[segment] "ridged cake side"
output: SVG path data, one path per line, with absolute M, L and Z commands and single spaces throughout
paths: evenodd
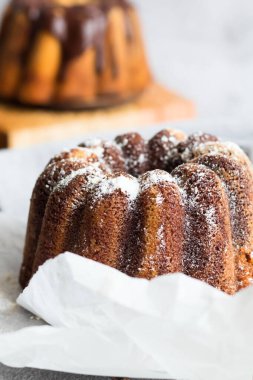
M 188 137 L 177 131 L 165 130 L 160 132 L 147 142 L 137 133 L 121 135 L 113 141 L 93 140 L 84 142 L 80 147 L 62 153 L 52 159 L 38 180 L 32 196 L 24 256 L 20 279 L 21 285 L 25 287 L 33 274 L 47 259 L 52 258 L 67 250 L 114 267 L 131 276 L 151 279 L 156 276 L 168 273 L 181 272 L 204 281 L 230 294 L 250 284 L 253 278 L 253 177 L 251 163 L 244 153 L 235 145 L 218 141 L 215 136 L 204 134 L 195 134 Z

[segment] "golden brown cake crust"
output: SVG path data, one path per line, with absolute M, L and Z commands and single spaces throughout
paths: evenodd
M 45 261 L 67 250 L 114 267 L 131 276 L 150 279 L 156 276 L 168 273 L 181 272 L 203 281 L 229 294 L 233 294 L 253 281 L 253 175 L 251 164 L 245 154 L 235 145 L 218 141 L 215 136 L 199 133 L 188 137 L 177 131 L 163 130 L 147 141 L 136 133 L 126 134 L 116 137 L 114 141 L 95 140 L 83 142 L 80 147 L 63 152 L 52 159 L 38 180 L 32 196 L 23 263 L 20 278 L 21 285 L 25 287 L 32 276 Z M 178 166 L 170 173 L 177 161 Z
M 191 276 L 204 281 L 215 287 L 223 290 L 232 295 L 236 291 L 235 262 L 235 257 L 231 240 L 232 234 L 230 220 L 228 200 L 220 178 L 212 171 L 204 166 L 190 163 L 182 165 L 176 169 L 173 173 L 183 191 L 183 196 L 186 214 L 183 266 L 183 272 Z
M 78 148 L 70 150 L 69 152 L 64 152 L 52 159 L 43 173 L 37 180 L 31 201 L 32 207 L 29 216 L 27 235 L 25 245 L 25 250 L 28 254 L 24 256 L 24 260 L 20 274 L 20 282 L 23 287 L 27 284 L 33 272 L 33 262 L 39 239 L 45 212 L 46 207 L 50 196 L 57 184 L 66 176 L 70 175 L 72 172 L 87 166 L 87 164 L 94 163 L 98 158 L 95 154 Z

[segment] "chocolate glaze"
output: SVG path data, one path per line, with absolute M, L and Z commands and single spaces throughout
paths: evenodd
M 96 69 L 98 73 L 102 72 L 105 64 L 104 49 L 104 42 L 108 24 L 108 13 L 114 7 L 119 7 L 123 10 L 125 17 L 125 31 L 126 37 L 130 42 L 133 38 L 133 30 L 131 21 L 129 17 L 129 9 L 133 6 L 126 0 L 103 0 L 91 1 L 82 5 L 64 6 L 56 3 L 58 1 L 42 0 L 12 0 L 11 5 L 12 10 L 25 12 L 29 21 L 31 27 L 30 32 L 29 50 L 24 53 L 24 61 L 25 61 L 33 47 L 37 35 L 42 31 L 46 31 L 57 38 L 61 44 L 62 48 L 62 66 L 59 73 L 60 77 L 64 75 L 65 68 L 69 61 L 80 55 L 88 48 L 94 48 L 96 52 Z M 113 76 L 117 76 L 117 68 L 113 67 Z
M 3 19 L 0 32 L 0 42 L 3 42 L 8 35 L 9 33 L 9 27 L 12 21 L 12 13 L 9 8 L 8 8 Z
M 67 9 L 67 37 L 64 43 L 63 50 L 65 54 L 64 59 L 66 61 L 70 60 L 76 56 L 80 55 L 84 51 L 89 48 L 95 47 L 97 59 L 97 70 L 101 70 L 104 64 L 103 45 L 106 28 L 106 18 L 102 11 L 97 7 L 92 5 L 88 5 L 84 7 L 78 6 Z

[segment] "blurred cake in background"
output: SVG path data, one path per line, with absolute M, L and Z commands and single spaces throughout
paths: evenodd
M 138 17 L 134 7 L 128 0 L 12 0 L 7 9 L 3 19 L 0 37 L 0 98 L 7 100 L 11 100 L 22 104 L 40 106 L 71 109 L 76 108 L 90 108 L 114 105 L 133 98 L 147 87 L 151 81 L 151 77 L 146 58 Z
M 0 29 L 0 148 L 26 147 L 34 144 L 68 139 L 77 137 L 82 138 L 87 134 L 146 127 L 163 122 L 195 118 L 196 112 L 193 102 L 167 89 L 155 81 L 150 72 L 137 13 L 135 7 L 127 0 L 9 0 Z

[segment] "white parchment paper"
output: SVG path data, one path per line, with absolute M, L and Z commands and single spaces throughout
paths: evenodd
M 35 179 L 54 151 L 58 151 L 60 147 L 50 146 L 31 150 L 0 153 L 0 164 L 5 169 L 0 171 L 0 203 L 4 212 L 0 213 L 0 362 L 10 366 L 40 368 L 92 375 L 197 380 L 251 380 L 253 375 L 253 288 L 247 289 L 234 297 L 230 297 L 198 281 L 179 274 L 161 277 L 150 282 L 143 280 L 130 278 L 113 269 L 69 253 L 64 254 L 48 262 L 41 268 L 23 294 L 19 296 L 18 274 L 21 261 L 29 199 Z
M 46 263 L 33 278 L 29 286 L 18 298 L 18 304 L 24 307 L 43 319 L 51 325 L 31 327 L 0 335 L 0 361 L 11 366 L 25 366 L 87 374 L 129 377 L 136 377 L 219 380 L 234 379 L 250 379 L 253 372 L 253 328 L 252 324 L 253 306 L 253 288 L 248 289 L 233 297 L 228 296 L 203 283 L 180 274 L 163 276 L 152 281 L 131 278 L 113 269 L 70 253 L 66 253 Z M 19 313 L 24 317 L 21 309 L 16 309 L 16 318 Z

